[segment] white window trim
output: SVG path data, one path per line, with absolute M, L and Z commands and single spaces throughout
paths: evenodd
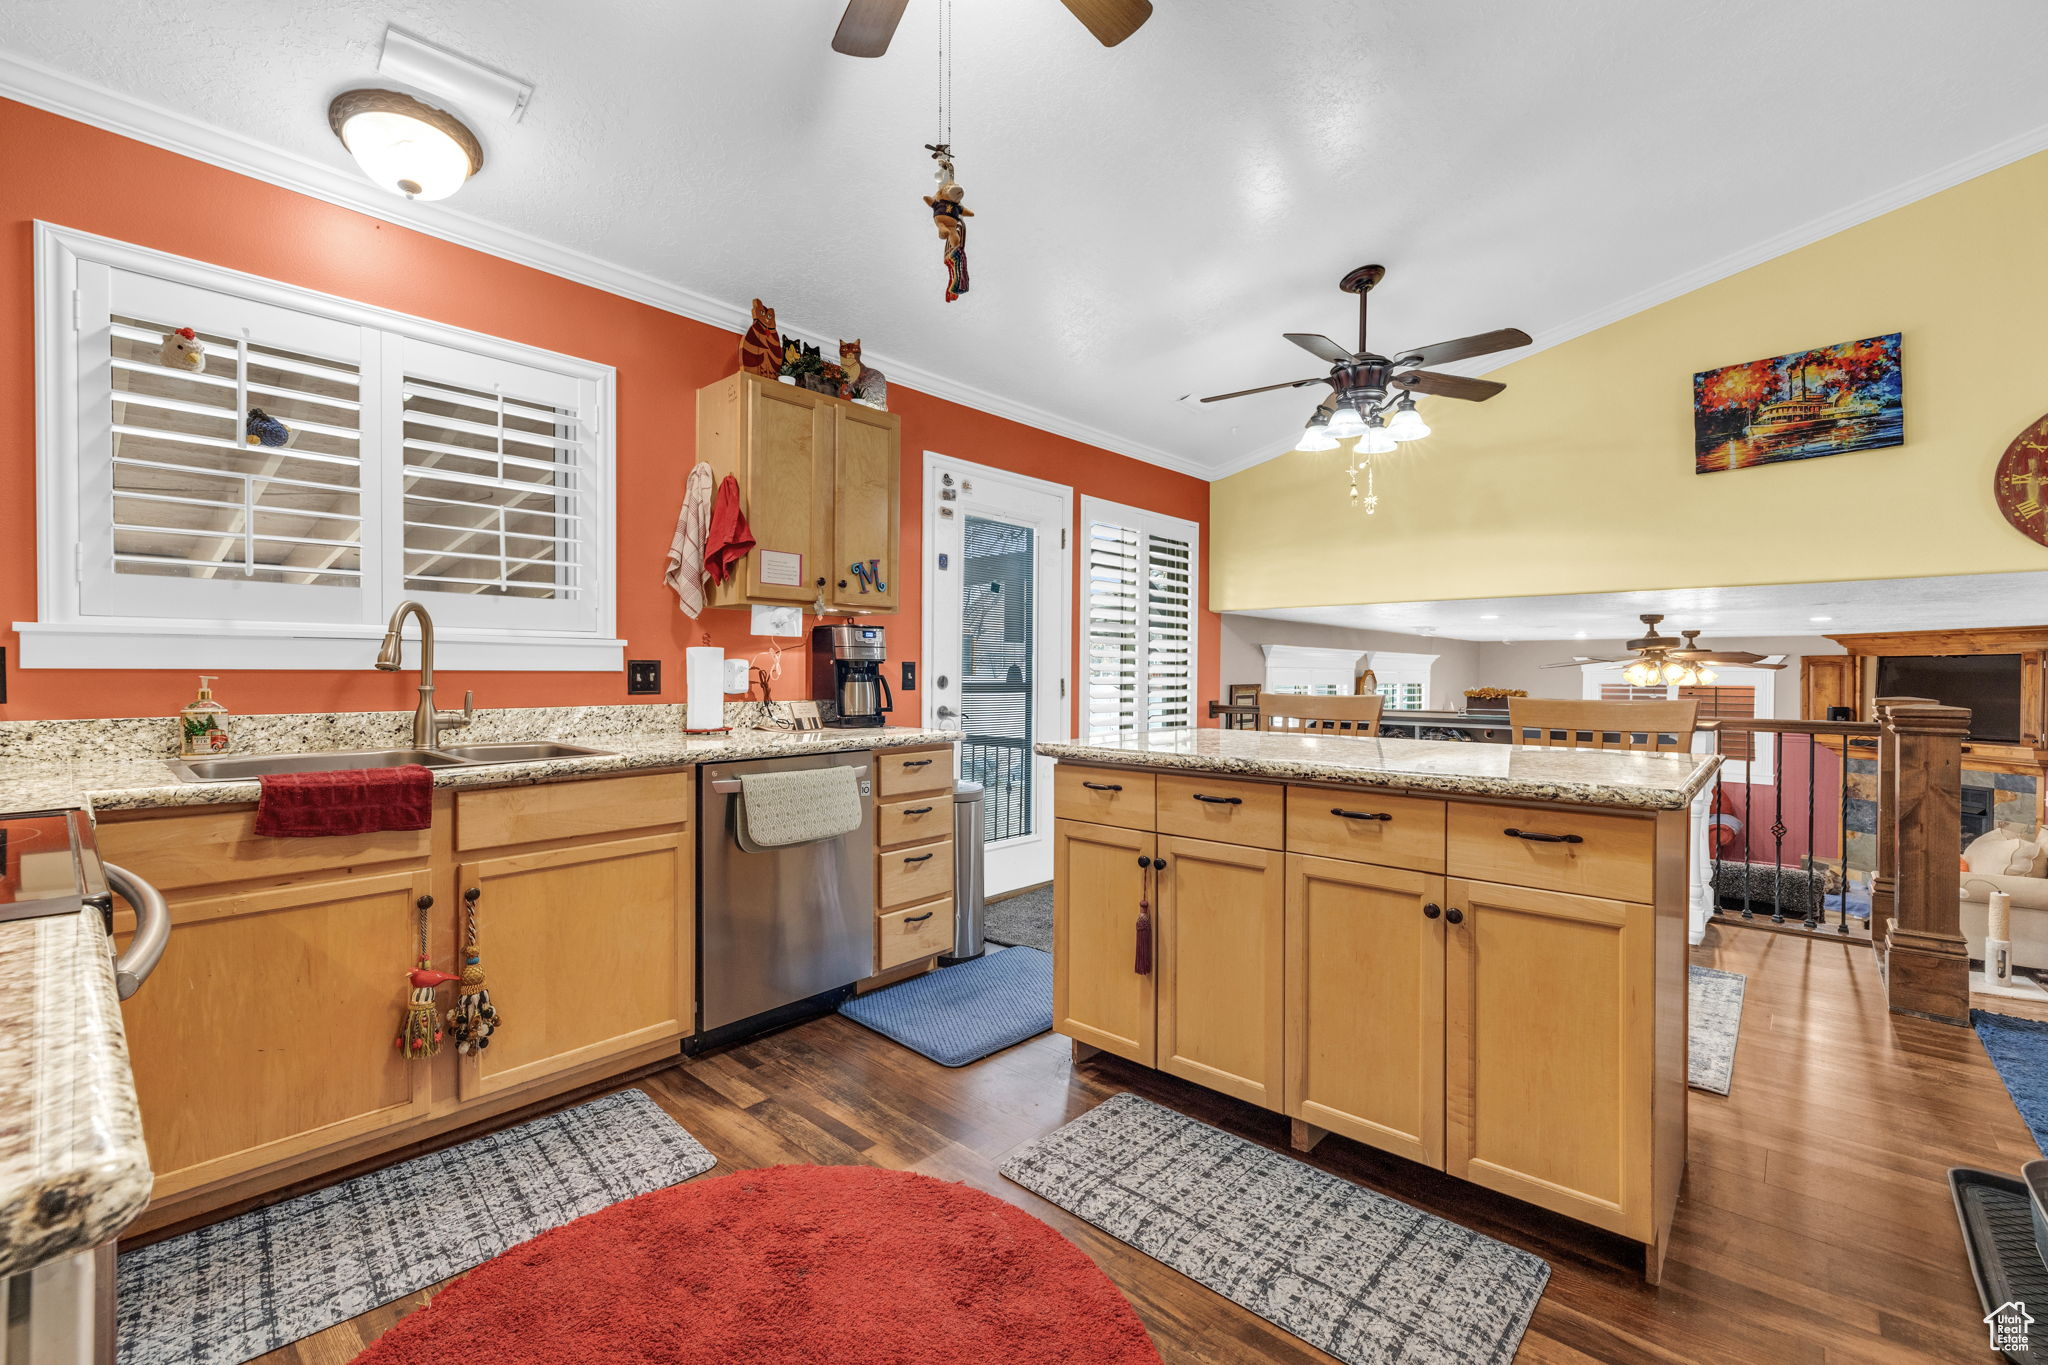
M 1376 681 L 1380 686 L 1416 684 L 1421 688 L 1423 706 L 1415 709 L 1429 710 L 1432 698 L 1433 666 L 1441 655 L 1392 651 L 1371 651 L 1366 664 L 1374 672 Z
M 1748 685 L 1753 689 L 1753 718 L 1766 720 L 1774 718 L 1775 688 L 1776 680 L 1773 672 L 1736 665 L 1714 665 L 1716 680 L 1713 685 Z M 1766 735 L 1758 734 L 1754 736 L 1756 757 L 1749 760 L 1727 760 L 1721 775 L 1722 781 L 1755 786 L 1770 786 L 1775 784 L 1773 749 Z M 1581 666 L 1583 698 L 1589 700 L 1600 700 L 1602 686 L 1626 681 L 1620 676 L 1625 664 L 1590 664 Z M 1695 734 L 1696 751 L 1713 752 L 1709 735 Z M 1677 698 L 1677 684 L 1663 684 L 1667 698 Z
M 589 632 L 531 632 L 445 628 L 437 630 L 440 667 L 485 671 L 612 671 L 623 667 L 626 641 L 616 638 L 615 440 L 611 418 L 617 382 L 612 367 L 40 221 L 34 223 L 37 431 L 38 620 L 19 623 L 22 668 L 186 668 L 326 670 L 370 667 L 382 623 L 246 623 L 196 619 L 188 623 L 83 614 L 80 596 L 81 507 L 76 452 L 81 416 L 78 407 L 79 266 L 89 262 L 208 290 L 228 290 L 254 300 L 512 363 L 555 370 L 598 386 L 588 425 L 596 459 L 590 553 L 595 628 Z
M 1203 711 L 1199 693 L 1201 617 L 1204 609 L 1205 585 L 1200 523 L 1084 494 L 1080 500 L 1080 554 L 1085 554 L 1090 524 L 1100 521 L 1184 541 L 1189 547 L 1190 585 L 1190 625 L 1188 651 L 1190 713 L 1189 729 L 1200 728 Z M 1077 556 L 1075 576 L 1079 595 L 1077 604 L 1080 620 L 1082 687 L 1086 686 L 1086 660 L 1091 627 L 1086 600 L 1084 560 Z M 1087 717 L 1085 697 L 1081 713 L 1084 729 Z M 1139 673 L 1144 673 L 1142 652 Z M 1144 635 L 1140 630 L 1141 650 Z
M 1321 675 L 1308 684 L 1327 683 L 1336 685 L 1340 694 L 1351 694 L 1360 673 L 1364 651 L 1347 650 L 1268 643 L 1260 646 L 1266 659 L 1262 685 L 1266 691 L 1280 692 L 1285 684 L 1275 685 L 1275 673 L 1312 674 Z

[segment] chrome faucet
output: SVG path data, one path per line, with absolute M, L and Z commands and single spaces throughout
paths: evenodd
M 404 618 L 410 613 L 417 618 L 421 632 L 419 699 L 413 722 L 412 744 L 415 749 L 433 749 L 438 746 L 440 729 L 468 726 L 474 718 L 474 692 L 465 692 L 465 708 L 460 712 L 437 712 L 434 703 L 434 630 L 432 620 L 425 607 L 415 600 L 405 600 L 398 605 L 390 618 L 375 667 L 383 671 L 399 671 L 402 666 L 402 633 Z

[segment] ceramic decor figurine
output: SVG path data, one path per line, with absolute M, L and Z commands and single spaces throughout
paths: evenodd
M 865 405 L 885 410 L 887 406 L 887 386 L 885 377 L 880 370 L 862 362 L 862 343 L 858 338 L 850 342 L 842 340 L 840 344 L 841 365 L 847 379 L 850 398 Z
M 206 366 L 206 346 L 198 339 L 195 329 L 188 327 L 165 333 L 160 344 L 159 360 L 164 366 L 196 373 L 203 372 Z
M 774 309 L 765 306 L 757 297 L 752 304 L 752 322 L 740 344 L 740 359 L 742 372 L 774 377 L 782 372 L 784 352 L 783 345 L 777 333 Z

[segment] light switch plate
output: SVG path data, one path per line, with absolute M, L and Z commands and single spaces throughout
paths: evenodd
M 661 661 L 656 660 L 628 660 L 626 670 L 628 695 L 658 695 L 661 691 Z
M 773 636 L 802 637 L 802 612 L 798 607 L 782 606 L 754 605 L 751 609 L 751 633 L 757 636 Z

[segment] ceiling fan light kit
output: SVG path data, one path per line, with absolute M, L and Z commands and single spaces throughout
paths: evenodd
M 1599 657 L 1579 656 L 1543 668 L 1582 667 L 1599 664 L 1626 664 L 1622 672 L 1623 681 L 1636 687 L 1713 685 L 1720 676 L 1712 665 L 1737 666 L 1774 670 L 1785 668 L 1784 655 L 1763 655 L 1745 651 L 1717 651 L 1700 647 L 1698 630 L 1683 631 L 1676 637 L 1659 633 L 1662 614 L 1642 614 L 1639 618 L 1648 628 L 1643 636 L 1624 642 L 1631 654 Z

